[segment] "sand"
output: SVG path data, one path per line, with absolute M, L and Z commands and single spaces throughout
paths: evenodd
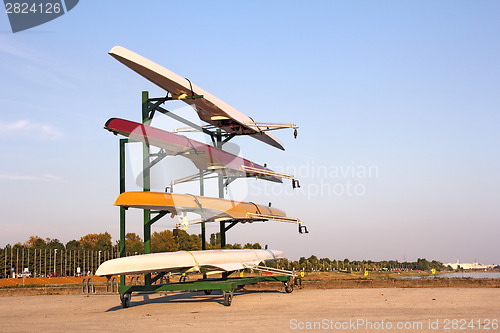
M 246 291 L 236 292 L 231 307 L 223 306 L 222 294 L 218 292 L 208 296 L 201 292 L 185 292 L 133 295 L 130 308 L 123 309 L 117 294 L 20 296 L 0 297 L 0 331 L 12 332 L 43 331 L 75 332 L 86 331 L 133 331 L 144 330 L 177 332 L 198 330 L 213 331 L 221 329 L 225 331 L 268 332 L 325 330 L 346 332 L 350 331 L 363 332 L 389 331 L 414 332 L 499 331 L 491 320 L 500 320 L 500 288 L 494 288 L 380 288 L 365 289 L 303 289 L 289 294 L 279 291 Z M 485 330 L 485 325 L 489 325 L 490 330 Z M 471 319 L 475 327 L 471 329 Z

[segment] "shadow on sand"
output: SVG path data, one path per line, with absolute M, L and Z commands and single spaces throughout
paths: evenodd
M 142 293 L 132 294 L 130 305 L 132 307 L 148 304 L 177 303 L 196 303 L 215 302 L 224 307 L 224 300 L 222 292 L 219 290 L 214 290 L 211 295 L 207 295 L 202 291 L 194 291 L 172 292 L 167 293 L 163 292 L 151 293 Z M 234 297 L 238 297 L 250 294 L 259 293 L 284 293 L 276 290 L 271 291 L 265 290 L 253 291 L 249 290 L 234 290 Z M 121 310 L 124 310 L 120 304 L 105 311 L 110 312 Z M 120 302 L 118 294 L 117 295 L 117 302 Z M 155 297 L 149 297 L 153 295 Z

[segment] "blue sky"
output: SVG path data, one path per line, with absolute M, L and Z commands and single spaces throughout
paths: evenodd
M 165 93 L 106 54 L 114 45 L 121 45 L 150 59 L 192 81 L 257 121 L 292 122 L 300 126 L 297 141 L 289 130 L 277 133 L 287 149 L 284 153 L 250 138 L 235 139 L 244 157 L 280 170 L 295 170 L 303 188 L 292 192 L 288 183 L 277 185 L 239 179 L 227 192 L 232 198 L 272 204 L 305 222 L 311 234 L 298 236 L 293 225 L 266 223 L 239 226 L 229 231 L 228 242 L 269 244 L 294 259 L 312 254 L 329 258 L 415 260 L 420 257 L 448 262 L 457 260 L 500 264 L 499 150 L 500 88 L 500 4 L 495 1 L 400 1 L 226 2 L 105 1 L 98 2 L 81 1 L 72 11 L 55 20 L 24 32 L 12 34 L 6 14 L 0 15 L 0 246 L 26 240 L 30 235 L 57 238 L 65 242 L 85 234 L 108 231 L 118 238 L 118 208 L 111 206 L 118 193 L 118 139 L 101 128 L 110 116 L 139 121 L 141 90 L 149 90 L 152 96 L 161 96 Z M 131 212 L 127 229 L 142 234 L 139 212 Z M 182 170 L 181 161 L 168 161 L 162 167 L 164 173 Z M 155 232 L 173 227 L 175 222 L 163 221 L 154 227 Z M 167 131 L 179 125 L 158 121 Z M 133 176 L 129 176 L 129 189 L 134 189 Z M 184 108 L 180 112 L 189 117 L 191 110 Z

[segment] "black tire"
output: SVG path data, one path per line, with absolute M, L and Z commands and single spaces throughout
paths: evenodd
M 208 295 L 212 294 L 212 290 L 204 290 L 204 292 L 207 296 Z
M 131 298 L 131 294 L 129 293 L 125 293 L 127 294 L 122 294 L 121 293 L 120 298 L 122 305 L 123 308 L 128 308 L 130 305 Z
M 224 305 L 227 306 L 231 306 L 233 295 L 233 291 L 229 291 L 231 292 L 223 292 L 224 296 Z

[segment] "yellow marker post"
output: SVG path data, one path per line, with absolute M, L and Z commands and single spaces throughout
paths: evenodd
M 368 276 L 368 271 L 365 270 L 364 273 L 365 276 Z
M 432 274 L 435 274 L 436 272 L 436 270 L 434 268 L 431 270 Z
M 300 274 L 301 277 L 303 278 L 305 275 L 306 274 L 302 271 Z

